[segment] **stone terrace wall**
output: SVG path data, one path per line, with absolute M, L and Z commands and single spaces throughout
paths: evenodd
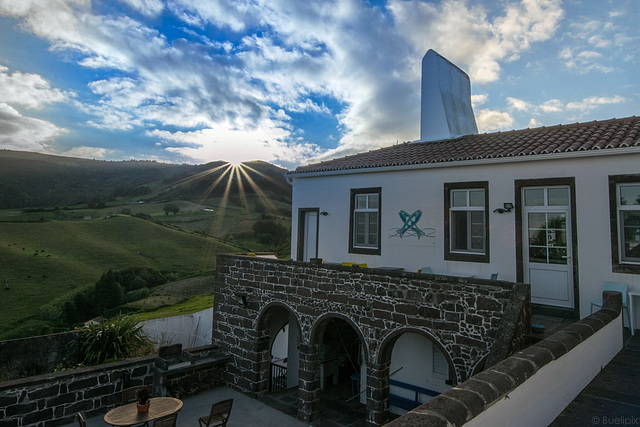
M 300 375 L 303 400 L 301 418 L 313 418 L 314 404 L 305 403 L 318 388 L 314 362 L 319 342 L 314 333 L 319 323 L 329 315 L 348 320 L 361 336 L 367 357 L 366 363 L 371 376 L 367 381 L 370 389 L 368 396 L 384 396 L 372 389 L 377 384 L 388 391 L 388 384 L 380 374 L 387 367 L 393 340 L 401 332 L 424 331 L 445 354 L 454 369 L 454 382 L 460 382 L 472 375 L 490 353 L 500 328 L 508 342 L 501 347 L 505 358 L 523 315 L 527 314 L 528 286 L 509 282 L 446 277 L 435 275 L 352 268 L 218 254 L 214 322 L 214 339 L 232 359 L 228 370 L 230 384 L 241 391 L 258 394 L 265 391 L 268 374 L 263 367 L 269 343 L 264 330 L 260 330 L 259 321 L 266 307 L 275 304 L 289 308 L 298 319 L 300 331 Z M 384 414 L 369 415 L 369 421 L 374 425 L 383 422 Z M 381 397 L 372 405 L 373 411 L 385 411 Z M 514 317 L 507 321 L 505 311 L 514 312 Z
M 622 348 L 622 321 L 621 316 L 622 298 L 620 293 L 604 291 L 603 296 L 603 305 L 601 310 L 567 327 L 545 339 L 517 353 L 457 386 L 423 404 L 412 411 L 388 424 L 389 427 L 457 427 L 465 425 L 548 425 L 556 416 Z M 575 360 L 593 359 L 590 366 L 583 366 Z M 551 370 L 552 363 L 561 363 L 565 359 L 569 360 L 558 368 Z M 546 375 L 533 377 L 539 373 Z M 519 423 L 513 420 L 524 420 Z M 617 319 L 618 323 L 611 323 Z
M 120 403 L 121 398 L 119 392 L 125 387 L 153 383 L 153 374 L 152 369 L 155 355 L 97 366 L 71 370 L 0 383 L 0 427 L 43 426 L 57 426 L 72 423 L 78 411 L 89 417 L 103 413 Z

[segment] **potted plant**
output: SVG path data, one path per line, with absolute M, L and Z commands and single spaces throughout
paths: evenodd
M 144 413 L 148 412 L 150 404 L 151 390 L 150 385 L 145 385 L 141 387 L 136 391 L 137 405 L 137 409 L 139 413 Z

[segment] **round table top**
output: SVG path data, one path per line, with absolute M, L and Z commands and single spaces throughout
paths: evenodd
M 119 426 L 130 426 L 147 422 L 172 414 L 180 410 L 184 403 L 178 399 L 170 397 L 157 397 L 149 399 L 151 401 L 148 413 L 137 413 L 137 403 L 135 402 L 114 408 L 105 414 L 104 421 L 110 425 Z

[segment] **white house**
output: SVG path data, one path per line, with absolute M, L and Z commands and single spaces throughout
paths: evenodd
M 468 76 L 431 50 L 423 60 L 421 141 L 399 144 L 369 152 L 300 167 L 286 175 L 293 186 L 292 257 L 303 262 L 318 257 L 325 262 L 353 262 L 371 267 L 400 268 L 410 271 L 429 268 L 433 273 L 488 278 L 497 273 L 499 279 L 531 284 L 532 302 L 580 318 L 589 315 L 591 301 L 600 301 L 604 281 L 627 283 L 630 290 L 640 291 L 640 116 L 477 135 L 471 104 Z

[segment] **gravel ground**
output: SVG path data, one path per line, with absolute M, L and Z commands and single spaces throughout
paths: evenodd
M 215 276 L 201 276 L 167 283 L 159 287 L 154 291 L 153 295 L 164 295 L 180 297 L 189 297 L 199 295 L 212 295 L 214 291 Z

